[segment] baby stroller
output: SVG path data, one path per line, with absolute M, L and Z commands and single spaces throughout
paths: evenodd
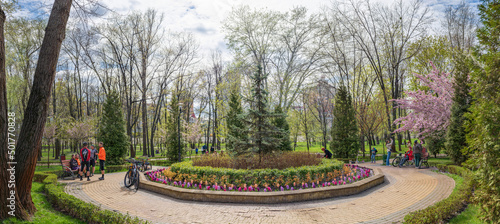
M 427 168 L 431 167 L 430 166 L 428 162 L 429 154 L 426 149 L 425 146 L 422 150 L 422 157 L 420 161 L 420 163 L 418 169 L 420 169 L 424 167 Z

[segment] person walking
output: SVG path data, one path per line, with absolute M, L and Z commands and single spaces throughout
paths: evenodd
M 86 168 L 86 171 L 87 181 L 90 181 L 90 160 L 91 154 L 89 149 L 87 148 L 88 144 L 89 143 L 84 142 L 83 144 L 83 148 L 80 151 L 80 156 L 82 159 L 81 163 L 80 176 L 80 181 L 84 180 L 83 179 L 82 172 L 85 172 L 84 168 Z
M 392 150 L 392 146 L 393 142 L 392 138 L 390 138 L 386 140 L 387 154 L 386 166 L 389 166 L 390 164 L 390 157 Z
M 196 146 L 195 152 L 197 156 L 198 153 L 198 148 Z
M 372 148 L 374 149 L 371 149 L 371 163 L 376 163 L 375 159 L 376 153 L 379 152 L 375 149 L 377 148 Z
M 418 140 L 415 140 L 413 150 L 413 154 L 415 158 L 415 167 L 417 168 L 419 167 L 420 159 L 421 161 L 422 146 L 419 142 L 418 144 Z
M 104 180 L 105 168 L 106 154 L 105 150 L 103 146 L 103 142 L 99 142 L 99 149 L 98 156 L 100 164 L 100 168 L 102 176 L 102 177 L 99 178 L 99 180 Z
M 97 158 L 97 150 L 96 150 L 94 145 L 91 145 L 90 148 L 90 152 L 91 156 L 90 160 L 91 174 L 90 176 L 92 177 L 94 175 L 95 171 L 95 165 Z
M 332 158 L 332 154 L 331 151 L 327 150 L 329 149 L 322 148 L 321 150 L 325 153 L 324 158 L 332 159 L 330 158 Z

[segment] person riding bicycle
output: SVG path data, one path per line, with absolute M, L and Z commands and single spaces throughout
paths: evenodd
M 407 160 L 412 160 L 414 159 L 413 152 L 413 151 L 411 147 L 410 148 L 405 154 L 405 155 L 401 161 L 400 162 L 399 167 L 400 169 Z

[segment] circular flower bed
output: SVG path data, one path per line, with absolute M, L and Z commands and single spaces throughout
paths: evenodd
M 235 169 L 223 168 L 201 167 L 193 166 L 191 161 L 174 164 L 170 167 L 144 173 L 147 178 L 152 181 L 178 187 L 192 189 L 219 191 L 237 191 L 256 192 L 289 191 L 313 188 L 326 187 L 338 185 L 346 185 L 374 175 L 371 169 L 354 165 L 345 164 L 335 160 L 323 159 L 319 165 L 315 166 L 305 166 L 280 170 L 276 169 Z

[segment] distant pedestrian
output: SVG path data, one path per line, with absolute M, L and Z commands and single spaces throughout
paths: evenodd
M 105 166 L 106 157 L 106 153 L 104 148 L 103 146 L 103 142 L 99 142 L 99 149 L 98 156 L 100 164 L 99 163 L 102 176 L 99 180 L 104 180 Z
M 392 150 L 392 146 L 393 142 L 392 138 L 390 138 L 386 140 L 387 153 L 387 157 L 386 166 L 389 166 L 390 164 L 390 157 Z
M 214 153 L 215 151 L 214 147 L 212 146 L 210 150 L 211 153 Z
M 418 168 L 419 166 L 419 164 L 421 159 L 421 155 L 423 148 L 422 150 L 422 145 L 418 143 L 418 140 L 415 140 L 413 149 L 413 153 L 415 158 L 415 167 Z
M 329 149 L 322 148 L 321 150 L 326 154 L 322 157 L 330 159 L 332 158 L 332 154 L 331 151 L 327 150 Z
M 196 148 L 195 151 L 196 154 L 198 154 L 198 148 Z
M 88 143 L 84 142 L 83 144 L 83 148 L 80 151 L 80 157 L 82 158 L 81 165 L 80 177 L 80 181 L 84 180 L 83 179 L 81 172 L 84 172 L 85 174 L 85 168 L 86 170 L 87 181 L 90 181 L 90 161 L 91 155 L 90 150 L 86 147 L 88 147 Z
M 375 158 L 377 152 L 378 152 L 376 148 L 372 148 L 371 151 L 371 163 L 376 163 Z

